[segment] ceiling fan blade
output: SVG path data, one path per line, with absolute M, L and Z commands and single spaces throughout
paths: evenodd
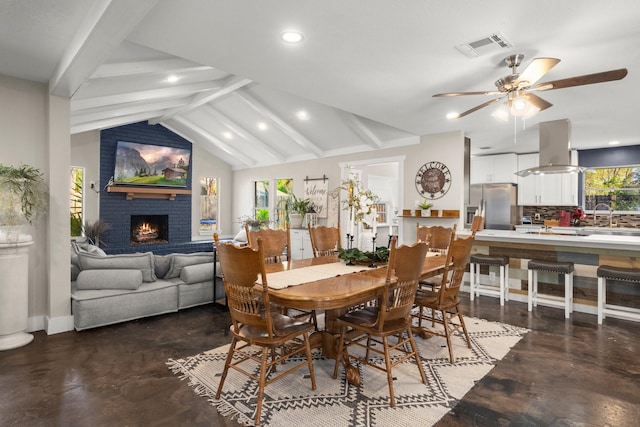
M 474 112 L 478 110 L 493 104 L 501 100 L 503 98 L 496 98 L 481 104 L 470 109 L 464 112 L 459 114 L 455 117 L 452 118 L 461 118 Z
M 620 80 L 624 78 L 628 73 L 628 70 L 625 68 L 603 72 L 557 80 L 537 84 L 534 89 L 539 91 L 552 90 L 570 87 Z
M 540 111 L 544 110 L 554 105 L 552 104 L 538 96 L 534 94 L 530 93 L 527 93 L 524 95 L 527 101 L 528 102 L 534 106 Z
M 531 62 L 519 75 L 519 76 L 514 83 L 514 86 L 518 87 L 520 83 L 525 83 L 523 87 L 530 87 L 552 69 L 556 65 L 560 62 L 560 59 L 554 58 L 534 58 Z
M 480 91 L 476 92 L 461 92 L 443 93 L 432 95 L 434 97 L 452 97 L 456 96 L 477 95 L 498 95 L 502 94 L 502 92 L 494 91 Z

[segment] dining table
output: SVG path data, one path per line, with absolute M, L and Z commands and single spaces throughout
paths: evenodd
M 308 310 L 325 311 L 325 328 L 314 332 L 311 337 L 311 343 L 314 348 L 321 348 L 325 357 L 335 358 L 337 354 L 337 344 L 340 328 L 338 318 L 351 308 L 377 299 L 383 293 L 387 272 L 386 264 L 372 267 L 368 264 L 364 265 L 350 265 L 336 256 L 320 257 L 266 264 L 267 282 L 270 301 L 285 308 Z M 421 274 L 421 280 L 443 273 L 446 260 L 446 255 L 430 253 L 425 258 Z

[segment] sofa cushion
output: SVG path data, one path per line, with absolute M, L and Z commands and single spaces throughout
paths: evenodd
M 170 254 L 168 255 L 154 255 L 155 272 L 157 279 L 161 279 L 165 277 L 171 266 L 171 261 L 174 255 Z
M 154 260 L 152 251 L 147 253 L 125 254 L 100 256 L 86 253 L 82 253 L 78 254 L 78 259 L 81 270 L 100 269 L 126 269 L 141 270 L 144 282 L 152 282 L 156 280 L 154 268 Z
M 80 272 L 80 268 L 78 264 L 71 263 L 71 279 L 72 281 L 76 281 L 78 276 Z
M 84 270 L 79 273 L 76 281 L 78 290 L 120 289 L 123 290 L 137 290 L 143 282 L 142 270 L 130 269 L 92 269 L 90 270 Z
M 184 254 L 174 254 L 171 262 L 171 266 L 164 278 L 167 279 L 175 278 L 179 277 L 182 270 L 185 266 L 197 264 L 209 263 L 213 263 L 213 252 L 196 252 L 198 253 Z
M 186 266 L 182 268 L 180 275 L 181 280 L 186 284 L 190 284 L 209 281 L 213 281 L 213 263 L 198 264 Z
M 82 253 L 89 253 L 103 256 L 107 254 L 100 248 L 87 242 L 71 242 L 73 253 L 77 254 Z

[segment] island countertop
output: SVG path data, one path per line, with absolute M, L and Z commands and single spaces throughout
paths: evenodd
M 640 235 L 602 234 L 597 233 L 586 235 L 581 235 L 568 232 L 571 230 L 562 230 L 563 227 L 554 227 L 553 229 L 526 232 L 505 230 L 494 230 L 488 229 L 476 233 L 475 240 L 481 241 L 549 245 L 571 247 L 640 251 Z M 467 236 L 472 233 L 469 229 L 458 230 L 457 234 L 461 236 Z

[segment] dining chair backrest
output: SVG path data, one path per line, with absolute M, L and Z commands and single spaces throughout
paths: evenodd
M 308 228 L 314 257 L 333 255 L 341 249 L 341 238 L 339 225 L 335 227 L 319 226 L 312 227 L 309 223 Z
M 266 262 L 278 262 L 286 259 L 287 261 L 291 260 L 291 244 L 290 229 L 288 225 L 287 228 L 283 230 L 266 229 L 254 230 L 250 230 L 246 227 L 247 240 L 248 244 L 252 249 L 257 250 L 257 244 L 258 238 L 261 238 L 263 243 L 263 251 Z
M 450 228 L 439 226 L 420 226 L 420 223 L 417 223 L 417 241 L 427 242 L 431 251 L 440 252 L 445 253 L 450 243 L 455 236 L 457 225 L 455 224 Z
M 452 302 L 457 300 L 460 287 L 463 282 L 464 275 L 470 260 L 471 251 L 474 240 L 475 240 L 473 235 L 463 238 L 459 238 L 452 240 L 447 252 L 444 271 L 442 277 L 442 281 L 439 288 L 439 297 L 438 295 L 439 304 L 442 305 L 447 301 Z
M 424 242 L 417 242 L 410 246 L 404 245 L 396 247 L 396 238 L 394 235 L 391 245 L 384 290 L 379 303 L 377 326 L 378 330 L 383 330 L 385 322 L 395 321 L 401 319 L 409 321 L 414 302 L 419 280 L 428 250 L 428 245 Z
M 479 215 L 475 215 L 472 220 L 471 228 L 471 232 L 475 235 L 476 232 L 481 231 L 484 229 L 484 217 Z
M 247 246 L 242 247 L 230 242 L 219 242 L 217 232 L 214 237 L 219 262 L 224 273 L 223 278 L 229 311 L 231 317 L 234 330 L 239 333 L 241 325 L 251 325 L 265 330 L 270 338 L 273 336 L 273 324 L 269 308 L 269 299 L 263 243 L 262 238 L 257 238 L 255 243 L 257 249 Z M 255 286 L 259 278 L 262 282 L 262 292 Z

